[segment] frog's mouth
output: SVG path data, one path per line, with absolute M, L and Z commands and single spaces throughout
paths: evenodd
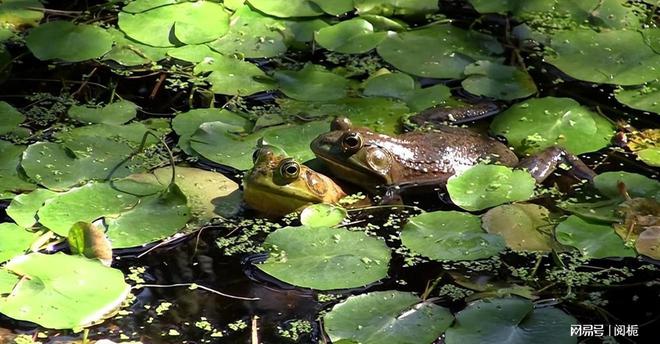
M 387 181 L 363 165 L 357 162 L 349 160 L 336 158 L 331 156 L 317 155 L 317 157 L 323 161 L 333 173 L 338 177 L 354 184 L 359 185 L 372 190 L 381 185 L 387 184 Z
M 263 197 L 272 197 L 284 199 L 287 199 L 291 201 L 295 200 L 306 203 L 312 203 L 319 202 L 320 198 L 310 192 L 307 193 L 293 190 L 286 187 L 274 188 L 271 185 L 253 182 L 249 186 L 253 192 L 257 192 L 264 195 L 269 195 Z

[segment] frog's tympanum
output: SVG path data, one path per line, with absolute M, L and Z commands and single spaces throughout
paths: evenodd
M 311 144 L 311 148 L 318 158 L 324 161 L 328 167 L 337 177 L 362 186 L 373 192 L 380 188 L 394 186 L 403 191 L 420 187 L 427 191 L 432 190 L 432 186 L 444 187 L 449 178 L 480 162 L 487 161 L 513 167 L 527 168 L 537 181 L 542 181 L 553 172 L 559 163 L 565 163 L 573 167 L 572 173 L 580 178 L 592 179 L 594 173 L 576 157 L 557 147 L 552 147 L 535 156 L 519 161 L 515 154 L 503 143 L 465 128 L 446 126 L 439 126 L 435 131 L 409 132 L 394 137 L 374 132 L 366 128 L 353 127 L 350 121 L 345 118 L 336 118 L 331 125 L 331 131 L 317 137 Z
M 254 152 L 254 166 L 243 178 L 244 200 L 248 206 L 268 216 L 282 216 L 314 203 L 335 203 L 345 195 L 341 188 L 326 176 L 316 172 L 290 158 L 277 154 L 271 147 L 265 146 Z

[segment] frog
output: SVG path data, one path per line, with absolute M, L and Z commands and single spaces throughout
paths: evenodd
M 263 146 L 254 151 L 253 157 L 254 167 L 245 174 L 242 181 L 244 202 L 251 208 L 269 217 L 280 217 L 299 210 L 309 205 L 317 203 L 336 203 L 346 195 L 343 189 L 330 178 L 300 163 L 293 158 L 287 156 L 273 147 L 269 146 Z
M 509 147 L 499 140 L 466 128 L 441 124 L 429 131 L 413 131 L 393 136 L 376 132 L 367 128 L 354 126 L 350 120 L 344 117 L 337 117 L 330 123 L 330 131 L 319 135 L 310 144 L 311 149 L 336 177 L 361 186 L 373 193 L 383 192 L 400 194 L 404 192 L 439 190 L 446 188 L 447 181 L 452 177 L 479 163 L 494 163 L 506 166 L 527 169 L 537 182 L 541 183 L 562 164 L 570 166 L 571 174 L 580 179 L 591 180 L 596 174 L 578 158 L 560 147 L 554 146 L 548 148 L 536 155 L 520 159 L 516 155 Z

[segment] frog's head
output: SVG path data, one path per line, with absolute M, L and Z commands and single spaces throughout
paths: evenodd
M 366 128 L 354 127 L 348 118 L 339 117 L 332 121 L 329 132 L 319 135 L 310 145 L 311 149 L 319 159 L 321 159 L 336 176 L 352 183 L 372 189 L 378 186 L 392 184 L 392 172 L 395 163 L 391 153 L 380 143 L 385 143 L 393 138 L 388 136 L 375 133 Z
M 346 195 L 341 188 L 326 176 L 316 172 L 304 165 L 300 164 L 292 158 L 284 156 L 271 146 L 265 146 L 255 151 L 253 155 L 254 167 L 248 171 L 243 179 L 244 199 L 249 206 L 267 215 L 280 216 L 290 213 L 310 204 L 317 203 L 334 203 Z

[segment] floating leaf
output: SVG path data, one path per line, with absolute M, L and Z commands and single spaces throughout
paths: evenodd
M 355 7 L 358 11 L 359 14 L 378 14 L 388 16 L 396 15 L 398 16 L 421 15 L 428 13 L 434 12 L 438 10 L 438 2 L 433 0 L 354 0 Z
M 118 63 L 123 66 L 128 66 L 128 67 L 145 65 L 159 61 L 165 58 L 169 47 L 153 47 L 130 39 L 122 32 L 114 28 L 110 28 L 106 31 L 111 34 L 115 43 L 113 47 L 108 53 L 103 56 L 102 60 L 106 61 L 110 60 Z
M 457 261 L 483 259 L 496 255 L 505 248 L 505 242 L 501 236 L 483 232 L 479 217 L 471 214 L 453 211 L 436 211 L 411 217 L 405 225 L 401 234 L 402 244 L 412 251 L 434 260 L 444 260 Z
M 592 223 L 582 219 L 574 215 L 571 215 L 556 227 L 556 239 L 562 244 L 574 247 L 580 250 L 583 256 L 589 258 L 628 257 L 632 257 L 636 256 L 635 251 L 625 245 L 623 241 L 614 231 L 613 226 Z
M 6 210 L 7 215 L 13 219 L 19 226 L 26 228 L 32 228 L 37 222 L 36 216 L 37 212 L 43 205 L 46 201 L 57 196 L 58 193 L 45 189 L 40 188 L 28 193 L 20 194 L 13 198 Z
M 410 75 L 403 73 L 387 73 L 375 76 L 365 81 L 363 94 L 366 96 L 372 96 L 396 98 L 397 99 L 406 100 L 415 89 L 416 87 L 415 80 Z
M 489 233 L 501 235 L 505 239 L 507 247 L 515 251 L 537 251 L 548 252 L 552 250 L 553 244 L 552 231 L 553 225 L 550 219 L 550 212 L 544 207 L 533 204 L 512 204 L 510 205 L 502 205 L 491 209 L 483 215 L 482 221 L 484 229 Z
M 650 82 L 644 85 L 640 88 L 635 88 L 625 89 L 615 93 L 615 96 L 618 101 L 632 108 L 644 111 L 653 112 L 660 115 L 660 81 L 656 81 L 654 82 Z
M 495 38 L 473 31 L 467 31 L 448 24 L 442 24 L 400 33 L 391 33 L 377 48 L 378 54 L 386 61 L 398 69 L 417 76 L 436 78 L 461 78 L 466 66 L 478 60 L 493 60 L 497 54 L 501 54 L 504 50 Z
M 137 0 L 135 6 L 143 6 L 139 12 L 133 12 L 121 11 L 118 16 L 118 26 L 128 37 L 145 44 L 158 47 L 170 47 L 185 44 L 198 44 L 212 41 L 227 33 L 229 26 L 229 16 L 222 5 L 209 1 L 169 3 L 154 3 L 149 0 Z M 134 6 L 128 10 L 135 10 Z
M 370 22 L 374 27 L 375 31 L 404 31 L 408 29 L 408 24 L 403 21 L 388 17 L 374 14 L 361 14 L 360 17 Z
M 636 153 L 639 159 L 641 160 L 649 166 L 660 167 L 660 147 L 655 147 L 653 148 L 649 148 L 638 151 Z
M 345 97 L 349 83 L 347 79 L 334 73 L 324 70 L 322 67 L 309 64 L 299 71 L 283 71 L 285 70 L 276 71 L 273 75 L 279 84 L 282 92 L 287 96 L 296 100 L 311 101 L 324 101 L 341 99 Z
M 586 202 L 582 203 L 568 202 L 560 202 L 557 206 L 562 209 L 573 214 L 576 214 L 586 219 L 591 220 L 609 222 L 615 222 L 620 220 L 620 217 L 614 212 L 622 200 L 618 199 L 612 199 L 598 202 Z
M 422 300 L 412 293 L 397 291 L 379 291 L 360 295 L 351 296 L 345 301 L 334 306 L 332 310 L 323 316 L 324 329 L 333 343 L 350 343 L 375 344 L 384 343 L 393 344 L 430 343 L 435 341 L 451 324 L 453 317 L 447 309 L 431 302 Z
M 519 344 L 538 344 L 545 343 L 568 344 L 577 343 L 578 338 L 570 334 L 571 325 L 578 324 L 577 320 L 571 316 L 556 308 L 552 307 L 535 308 L 533 303 L 529 300 L 517 298 L 498 298 L 492 299 L 479 300 L 469 304 L 466 308 L 456 314 L 456 322 L 445 332 L 445 344 L 492 344 L 496 343 Z
M 37 26 L 43 17 L 44 15 L 43 6 L 39 0 L 3 0 L 0 4 L 0 27 L 10 27 L 16 29 L 26 26 Z
M 594 177 L 594 186 L 604 195 L 611 198 L 617 198 L 622 197 L 618 184 L 620 182 L 625 183 L 626 190 L 631 197 L 659 198 L 660 192 L 660 182 L 642 175 L 636 173 L 621 171 L 613 171 L 611 172 L 605 172 Z
M 551 41 L 552 54 L 546 55 L 545 60 L 573 78 L 591 82 L 624 85 L 637 85 L 660 78 L 660 54 L 652 49 L 645 41 L 642 33 L 635 30 L 610 30 L 599 32 L 587 29 L 578 29 L 559 32 L 552 36 Z
M 614 128 L 608 120 L 584 107 L 574 100 L 569 98 L 562 98 L 547 97 L 528 100 L 514 105 L 496 117 L 489 127 L 494 135 L 503 135 L 519 154 L 531 154 L 539 152 L 546 148 L 557 145 L 574 154 L 580 154 L 595 151 L 608 146 L 614 133 Z
M 20 277 L 3 268 L 0 268 L 0 295 L 5 294 L 10 294 L 13 289 L 20 279 Z M 0 303 L 1 301 L 3 299 L 0 299 Z
M 442 84 L 438 84 L 426 88 L 416 89 L 410 94 L 408 96 L 406 101 L 411 110 L 411 111 L 418 112 L 435 106 L 462 107 L 466 104 L 453 98 L 452 97 L 450 88 Z
M 4 101 L 0 101 L 0 135 L 6 134 L 14 130 L 25 120 L 25 116 L 8 103 Z
M 19 170 L 22 155 L 25 149 L 25 146 L 15 145 L 9 142 L 0 140 L 0 193 L 7 192 L 17 192 L 33 190 L 35 187 L 34 183 L 29 182 Z
M 68 109 L 68 113 L 69 117 L 85 123 L 97 123 L 114 124 L 119 125 L 125 123 L 136 117 L 137 111 L 137 105 L 132 102 L 125 100 L 121 100 L 102 107 L 92 107 L 75 105 Z
M 195 132 L 201 124 L 208 122 L 220 122 L 224 123 L 228 133 L 237 132 L 239 133 L 247 130 L 251 127 L 251 123 L 243 117 L 228 110 L 213 108 L 207 109 L 194 109 L 177 115 L 172 121 L 172 127 L 179 137 L 178 146 L 189 155 L 193 153 L 190 147 L 190 138 Z
M 270 256 L 264 263 L 257 265 L 259 269 L 278 279 L 296 286 L 321 290 L 328 290 L 360 287 L 379 280 L 386 277 L 390 258 L 390 251 L 383 241 L 369 236 L 362 232 L 351 231 L 339 228 L 307 227 L 286 227 L 269 234 L 264 243 L 269 250 Z
M 309 42 L 313 41 L 315 32 L 320 30 L 329 26 L 330 25 L 323 20 L 319 19 L 313 19 L 309 20 L 290 20 L 286 22 L 288 29 L 284 34 L 288 36 L 292 34 L 292 39 L 296 42 L 302 43 Z
M 244 61 L 214 53 L 211 58 L 206 58 L 194 68 L 195 74 L 206 73 L 210 72 L 204 79 L 208 81 L 211 85 L 211 89 L 214 93 L 221 94 L 245 96 L 264 91 L 271 90 L 276 88 L 263 71 L 254 64 Z
M 81 328 L 101 319 L 106 314 L 120 306 L 130 291 L 130 286 L 124 282 L 124 277 L 121 271 L 104 266 L 97 260 L 92 260 L 79 256 L 71 256 L 61 253 L 50 255 L 34 253 L 15 258 L 6 265 L 6 269 L 20 276 L 26 276 L 18 282 L 9 296 L 0 299 L 0 313 L 15 319 L 34 322 L 46 328 L 61 329 Z
M 78 62 L 101 57 L 106 53 L 111 50 L 113 42 L 112 36 L 104 29 L 94 25 L 78 24 L 63 20 L 59 21 L 53 21 L 39 26 L 31 30 L 25 40 L 27 46 L 36 57 L 41 60 L 52 60 L 56 59 L 68 62 Z
M 67 237 L 67 241 L 72 254 L 80 255 L 92 259 L 98 259 L 107 266 L 110 266 L 112 262 L 112 246 L 106 236 L 103 229 L 99 228 L 93 224 L 84 222 L 78 222 L 72 226 Z
M 331 26 L 319 30 L 316 34 L 316 41 L 321 46 L 329 50 L 341 53 L 350 54 L 358 54 L 365 53 L 375 48 L 384 40 L 387 34 L 386 32 L 375 32 L 372 24 L 364 19 L 358 18 L 343 21 Z
M 304 226 L 313 227 L 331 227 L 340 224 L 347 216 L 347 211 L 342 207 L 330 204 L 321 203 L 310 205 L 304 208 L 300 215 L 300 221 Z
M 353 6 L 353 0 L 309 0 L 313 3 L 326 13 L 337 16 L 341 15 L 348 12 L 353 11 L 354 7 Z
M 660 229 L 659 225 L 654 227 L 650 227 L 643 231 L 639 236 L 635 244 L 636 249 L 639 254 L 647 256 L 657 260 L 660 259 Z
M 323 14 L 323 11 L 311 0 L 291 0 L 283 1 L 261 0 L 246 0 L 255 8 L 260 11 L 273 16 L 285 18 L 294 17 L 303 17 L 318 16 Z
M 469 92 L 477 95 L 490 97 L 503 100 L 510 100 L 527 97 L 538 92 L 534 81 L 527 72 L 518 68 L 511 66 L 507 66 L 487 61 L 478 61 L 470 65 L 466 66 L 464 74 L 468 76 L 462 83 L 463 88 Z
M 460 175 L 451 176 L 447 183 L 447 189 L 451 199 L 458 206 L 469 211 L 475 211 L 484 209 L 506 203 L 526 200 L 532 197 L 535 185 L 535 180 L 527 171 L 521 170 L 513 170 L 509 167 L 497 165 L 492 165 L 478 164 L 468 169 Z
M 35 233 L 27 231 L 27 230 L 13 223 L 0 223 L 0 264 L 17 256 L 24 253 L 29 249 L 32 243 L 36 240 L 37 236 Z M 2 299 L 0 297 L 0 304 L 2 303 Z

